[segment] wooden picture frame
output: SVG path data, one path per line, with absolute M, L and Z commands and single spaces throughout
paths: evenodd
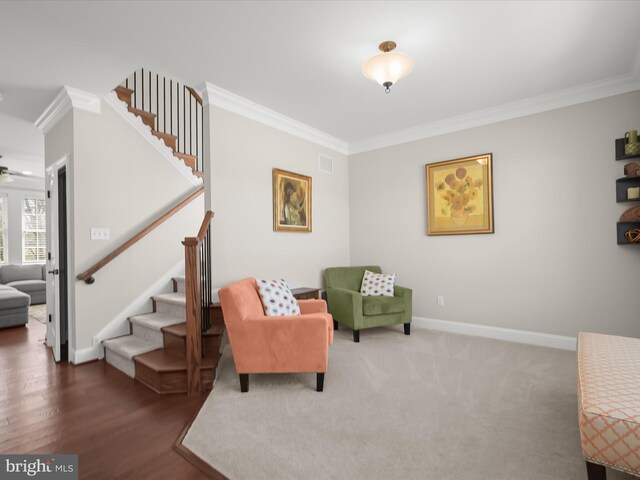
M 427 232 L 428 236 L 437 235 L 485 234 L 494 233 L 492 169 L 492 153 L 479 155 L 434 163 L 426 164 L 427 214 Z
M 312 231 L 312 178 L 308 176 L 273 168 L 273 225 L 274 231 L 298 232 L 303 232 L 307 233 Z

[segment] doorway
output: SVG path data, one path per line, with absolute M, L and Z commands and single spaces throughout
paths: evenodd
M 54 358 L 57 362 L 69 360 L 69 319 L 68 296 L 67 203 L 67 186 L 66 163 L 64 159 L 49 169 L 47 175 L 47 272 L 47 345 L 51 347 Z

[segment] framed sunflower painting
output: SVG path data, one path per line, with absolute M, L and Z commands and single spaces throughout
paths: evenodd
M 278 169 L 273 169 L 273 213 L 274 231 L 305 232 L 312 232 L 312 201 L 312 178 L 310 177 Z
M 434 163 L 426 165 L 427 205 L 427 235 L 449 235 L 494 233 L 492 179 L 492 153 Z

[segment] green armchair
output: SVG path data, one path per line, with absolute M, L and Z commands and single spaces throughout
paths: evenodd
M 395 286 L 393 297 L 381 296 L 361 296 L 360 289 L 365 270 L 377 273 L 382 273 L 380 266 L 363 266 L 359 267 L 341 267 L 327 268 L 324 273 L 327 296 L 328 309 L 334 320 L 334 329 L 338 330 L 340 324 L 345 325 L 353 329 L 353 336 L 354 342 L 359 342 L 361 329 L 397 324 L 404 324 L 404 335 L 410 335 L 410 325 L 412 317 L 412 290 L 404 287 Z

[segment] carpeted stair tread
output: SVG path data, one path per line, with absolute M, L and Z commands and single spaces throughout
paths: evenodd
M 130 317 L 130 322 L 153 330 L 159 331 L 163 330 L 163 328 L 182 323 L 184 323 L 184 318 L 177 317 L 168 315 L 164 313 L 154 312 L 153 313 L 143 314 Z
M 180 292 L 174 292 L 172 293 L 168 293 L 156 295 L 152 297 L 154 301 L 159 302 L 164 302 L 176 305 L 185 306 L 186 308 L 186 297 L 184 293 Z
M 158 349 L 150 352 L 139 355 L 134 358 L 135 362 L 143 365 L 152 370 L 159 372 L 167 372 L 186 371 L 187 367 L 186 356 L 162 349 Z M 211 357 L 204 357 L 201 361 L 201 369 L 213 369 L 218 365 L 219 355 Z
M 183 322 L 178 324 L 173 325 L 163 328 L 163 332 L 169 334 L 173 335 L 177 337 L 186 338 L 186 324 L 187 323 Z M 205 333 L 204 331 L 204 336 L 217 336 L 222 335 L 225 329 L 224 325 L 215 324 L 210 327 Z
M 105 348 L 113 351 L 127 358 L 131 358 L 135 356 L 149 352 L 158 348 L 158 346 L 147 340 L 135 335 L 128 335 L 104 341 Z

